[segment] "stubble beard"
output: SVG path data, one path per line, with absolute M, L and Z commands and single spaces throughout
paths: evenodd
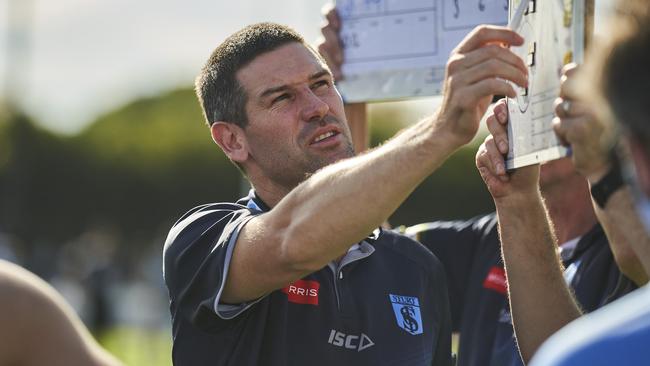
M 315 157 L 309 161 L 306 168 L 301 180 L 297 183 L 299 184 L 308 179 L 317 172 L 322 169 L 330 165 L 334 164 L 338 162 L 356 156 L 355 151 L 351 141 L 348 139 L 346 139 L 345 146 L 340 155 L 333 158 L 329 158 Z

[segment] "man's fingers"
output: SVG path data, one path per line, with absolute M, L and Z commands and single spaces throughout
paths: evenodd
M 466 36 L 457 49 L 458 52 L 462 53 L 466 53 L 490 43 L 493 43 L 518 46 L 524 44 L 524 39 L 514 31 L 506 27 L 481 25 L 477 27 L 470 33 Z
M 339 34 L 341 22 L 337 11 L 333 2 L 324 5 L 321 11 L 325 18 L 325 22 L 321 29 L 322 39 L 319 41 L 318 50 L 325 60 L 330 68 L 335 79 L 341 79 L 342 77 L 341 66 L 343 62 L 343 51 Z
M 334 67 L 340 68 L 343 61 L 343 52 L 339 35 L 338 31 L 332 27 L 326 26 L 320 29 L 325 41 L 323 45 L 325 46 L 329 55 L 336 65 L 330 65 L 330 67 Z
M 499 78 L 511 81 L 525 89 L 528 85 L 528 80 L 527 71 L 523 72 L 519 69 L 512 66 L 498 59 L 490 59 L 472 67 L 464 72 L 458 74 L 455 78 L 460 78 L 465 80 L 467 84 L 473 84 L 488 78 Z
M 337 67 L 337 63 L 332 57 L 329 50 L 325 44 L 321 43 L 318 47 L 318 51 L 321 55 L 327 64 L 330 69 L 335 80 L 342 80 L 342 75 L 340 67 Z
M 508 109 L 507 102 L 505 98 L 503 98 L 498 100 L 495 104 L 493 108 L 493 112 L 498 122 L 503 125 L 507 125 L 509 120 L 508 115 Z
M 512 98 L 516 97 L 516 93 L 510 82 L 496 78 L 482 80 L 474 84 L 468 86 L 459 93 L 459 98 L 465 99 L 464 104 L 469 105 L 475 105 L 479 100 L 488 96 L 499 95 L 504 95 Z
M 563 122 L 560 118 L 556 117 L 552 119 L 552 125 L 553 129 L 561 144 L 565 146 L 569 146 L 570 145 L 566 138 L 567 123 L 563 123 Z
M 602 126 L 596 123 L 589 117 L 584 115 L 579 117 L 559 119 L 559 122 L 562 128 L 564 139 L 570 144 L 574 144 L 578 143 L 583 146 L 587 146 L 599 143 L 602 132 Z
M 498 150 L 496 146 L 494 138 L 488 137 L 485 142 L 486 153 L 491 163 L 492 169 L 493 167 L 492 173 L 497 176 L 502 180 L 506 175 L 505 164 L 503 156 Z
M 567 98 L 557 98 L 554 102 L 554 107 L 555 113 L 558 117 L 563 118 L 586 116 L 591 115 L 591 111 L 587 104 L 583 102 L 576 100 L 571 100 Z
M 451 73 L 459 71 L 463 69 L 469 69 L 488 60 L 498 59 L 526 73 L 529 72 L 523 60 L 509 49 L 496 44 L 491 44 L 464 54 L 459 53 L 451 55 L 448 65 L 448 71 Z
M 493 175 L 494 168 L 492 166 L 492 161 L 490 160 L 486 150 L 485 141 L 479 148 L 476 155 L 476 165 L 480 172 L 484 180 L 489 176 Z
M 488 117 L 486 121 L 487 127 L 491 135 L 493 136 L 494 142 L 498 149 L 501 154 L 508 154 L 508 143 L 507 130 L 506 125 L 501 124 L 497 119 L 497 117 L 494 112 Z
M 340 30 L 340 19 L 334 3 L 332 2 L 328 2 L 330 3 L 325 4 L 321 10 L 321 12 L 325 17 L 328 23 L 334 27 L 336 31 Z
M 479 148 L 476 155 L 476 166 L 480 174 L 486 185 L 491 192 L 498 187 L 500 181 L 506 182 L 510 179 L 507 175 L 499 176 L 495 174 L 495 170 L 494 165 L 489 155 L 487 147 L 487 139 Z
M 578 66 L 576 63 L 569 63 L 564 66 L 562 70 L 562 75 L 564 75 L 567 77 L 571 77 L 577 72 L 579 67 Z
M 579 90 L 577 82 L 577 78 L 574 76 L 579 72 L 580 68 L 575 64 L 568 64 L 563 68 L 563 72 L 561 78 L 560 96 L 561 98 L 578 99 L 576 98 L 579 94 Z

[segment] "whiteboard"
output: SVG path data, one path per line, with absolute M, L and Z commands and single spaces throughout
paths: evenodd
M 563 157 L 569 155 L 569 149 L 561 145 L 552 128 L 552 120 L 554 116 L 554 100 L 559 96 L 561 72 L 564 65 L 570 62 L 582 63 L 584 51 L 584 0 L 524 0 L 527 4 L 521 3 L 521 0 L 511 0 L 511 19 L 520 5 L 527 8 L 522 18 L 514 22 L 513 29 L 525 38 L 525 44 L 520 47 L 512 47 L 513 52 L 520 56 L 527 64 L 529 72 L 529 87 L 526 89 L 513 85 L 517 93 L 517 98 L 508 98 L 509 121 L 508 130 L 510 147 L 506 162 L 507 170 L 543 162 Z
M 445 71 L 445 65 L 452 50 L 476 25 L 483 24 L 506 25 L 508 17 L 508 0 L 337 0 L 336 5 L 342 22 L 341 33 L 345 61 L 342 67 L 344 79 L 337 84 L 345 102 L 357 102 L 390 100 L 421 96 L 440 95 Z

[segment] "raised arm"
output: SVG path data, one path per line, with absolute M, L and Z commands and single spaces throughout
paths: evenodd
M 610 177 L 620 173 L 619 167 L 611 162 L 609 151 L 613 137 L 611 131 L 613 125 L 597 119 L 592 106 L 580 99 L 575 91 L 575 76 L 578 70 L 574 63 L 565 67 L 562 82 L 561 95 L 556 101 L 556 117 L 554 121 L 555 131 L 564 142 L 572 147 L 572 157 L 576 170 L 587 179 L 592 188 L 609 175 Z M 623 183 L 621 178 L 619 186 L 608 190 L 606 202 L 593 202 L 594 210 L 608 238 L 616 262 L 622 272 L 640 286 L 648 282 L 650 262 L 645 269 L 638 257 L 650 258 L 650 239 L 634 208 L 634 200 L 630 187 Z M 600 186 L 608 183 L 603 181 Z
M 509 176 L 504 170 L 504 156 L 508 150 L 506 129 L 507 119 L 507 108 L 504 101 L 500 101 L 486 121 L 493 135 L 488 137 L 477 153 L 477 167 L 494 200 L 497 211 L 503 258 L 506 271 L 512 320 L 521 356 L 526 363 L 546 339 L 569 322 L 580 316 L 581 312 L 563 277 L 563 267 L 557 253 L 557 246 L 538 186 L 539 174 L 539 166 L 535 165 L 517 169 Z
M 402 132 L 382 146 L 363 155 L 337 163 L 321 170 L 289 193 L 268 213 L 250 220 L 238 237 L 222 298 L 224 302 L 240 302 L 256 298 L 319 269 L 346 252 L 351 245 L 363 239 L 388 217 L 426 176 L 435 170 L 451 153 L 474 137 L 481 117 L 485 112 L 494 94 L 514 96 L 514 91 L 507 79 L 525 87 L 527 83 L 526 69 L 522 60 L 501 44 L 520 45 L 523 39 L 512 31 L 502 27 L 481 26 L 470 33 L 453 52 L 448 63 L 444 88 L 445 94 L 442 106 L 435 115 L 427 118 Z

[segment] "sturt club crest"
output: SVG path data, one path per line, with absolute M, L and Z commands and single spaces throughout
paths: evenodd
M 394 312 L 398 326 L 407 332 L 412 335 L 423 334 L 423 328 L 419 301 L 417 297 L 413 297 L 389 294 L 389 296 Z

